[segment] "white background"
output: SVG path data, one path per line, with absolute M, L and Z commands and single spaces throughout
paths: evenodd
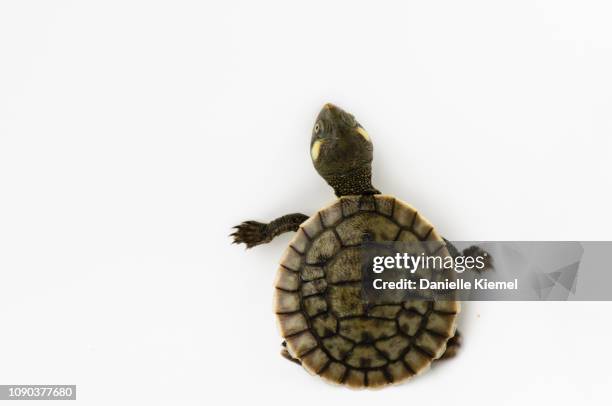
M 308 151 L 311 127 L 319 108 L 329 100 L 354 113 L 375 141 L 374 186 L 416 206 L 448 238 L 458 240 L 611 240 L 612 8 L 609 2 L 517 1 L 306 2 L 232 1 L 2 1 L 0 9 L 0 384 L 78 384 L 78 404 L 243 404 L 328 405 L 575 404 L 609 405 L 612 397 L 610 303 L 472 303 L 465 306 L 462 323 L 466 344 L 457 359 L 442 364 L 410 383 L 377 391 L 353 391 L 326 384 L 278 356 L 280 341 L 271 308 L 275 268 L 289 235 L 249 251 L 229 243 L 230 227 L 246 219 L 268 220 L 290 212 L 312 213 L 333 199 L 332 191 L 313 170 Z

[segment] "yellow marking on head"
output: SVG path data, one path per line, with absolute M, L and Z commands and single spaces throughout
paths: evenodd
M 318 158 L 322 141 L 320 140 L 316 140 L 318 141 L 315 141 L 311 149 L 311 156 L 314 162 L 315 161 L 318 159 Z
M 366 141 L 370 142 L 370 138 L 366 130 L 361 127 L 357 127 L 357 131 Z

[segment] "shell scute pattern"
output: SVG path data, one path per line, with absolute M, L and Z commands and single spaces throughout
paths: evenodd
M 444 353 L 448 339 L 455 333 L 459 302 L 436 302 L 413 300 L 379 305 L 367 306 L 361 296 L 362 278 L 360 244 L 366 239 L 376 241 L 437 241 L 441 243 L 439 249 L 447 250 L 442 245 L 443 241 L 428 221 L 409 205 L 390 196 L 376 195 L 372 196 L 344 196 L 323 209 L 303 223 L 282 258 L 276 281 L 275 310 L 281 331 L 291 355 L 299 359 L 307 372 L 320 375 L 328 381 L 356 388 L 381 386 L 405 380 L 426 370 L 434 360 Z

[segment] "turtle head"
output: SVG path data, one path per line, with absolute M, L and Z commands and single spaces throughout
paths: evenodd
M 313 127 L 310 149 L 312 161 L 316 170 L 334 190 L 337 196 L 348 195 L 373 194 L 380 193 L 371 184 L 371 164 L 373 157 L 373 147 L 369 135 L 365 130 L 355 119 L 353 115 L 330 103 L 326 103 L 320 112 Z

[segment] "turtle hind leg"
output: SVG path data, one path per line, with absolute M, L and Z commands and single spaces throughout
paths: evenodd
M 283 341 L 281 345 L 281 355 L 288 360 L 299 365 L 301 365 L 301 361 L 291 356 L 288 350 L 287 351 L 286 341 Z
M 300 225 L 310 217 L 300 213 L 294 213 L 280 217 L 269 223 L 263 223 L 255 221 L 246 221 L 234 227 L 235 231 L 229 236 L 233 238 L 233 244 L 244 243 L 248 249 L 258 245 L 270 242 L 275 237 L 283 233 L 291 231 L 297 231 Z
M 449 339 L 447 343 L 446 351 L 444 353 L 439 359 L 442 360 L 453 358 L 457 355 L 462 342 L 462 336 L 459 331 L 456 331 L 454 336 Z

